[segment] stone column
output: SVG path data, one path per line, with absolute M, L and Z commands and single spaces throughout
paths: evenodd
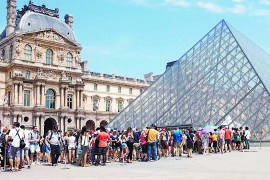
M 81 128 L 79 126 L 80 122 L 80 118 L 79 117 L 75 118 L 77 119 L 76 122 L 76 129 L 77 129 Z
M 77 109 L 77 99 L 76 98 L 77 90 L 75 90 L 75 95 L 74 93 L 73 100 L 74 102 L 73 103 L 74 109 Z
M 23 89 L 23 84 L 19 84 L 19 104 L 22 105 L 23 105 L 23 98 L 24 94 Z
M 18 103 L 18 84 L 14 84 L 14 104 L 17 105 Z
M 65 88 L 61 87 L 60 92 L 60 100 L 61 98 L 60 103 L 60 107 L 63 108 L 64 108 L 64 89 Z
M 37 101 L 37 104 L 35 105 L 39 106 L 40 104 L 40 85 L 37 85 L 36 87 L 37 97 L 36 95 L 37 100 L 36 98 Z
M 79 109 L 79 90 L 76 90 L 76 109 Z
M 64 117 L 62 115 L 60 118 L 60 126 L 63 133 L 65 132 L 64 129 L 65 131 L 64 124 Z
M 82 92 L 84 91 L 80 90 L 80 108 L 83 108 L 83 93 Z
M 39 127 L 38 125 L 40 133 L 43 137 L 44 133 L 44 126 L 45 118 L 42 114 L 41 116 L 41 119 L 39 121 Z
M 40 98 L 41 96 L 41 105 L 44 106 L 45 106 L 45 86 L 46 85 L 42 84 L 41 89 L 41 93 Z

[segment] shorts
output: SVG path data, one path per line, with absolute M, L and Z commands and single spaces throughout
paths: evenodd
M 40 152 L 40 148 L 38 144 L 31 144 L 30 147 L 30 151 L 31 153 Z
M 225 144 L 231 144 L 231 140 L 229 139 L 225 139 Z
M 127 144 L 125 143 L 123 143 L 122 146 L 123 150 L 125 148 L 127 148 Z
M 112 146 L 112 148 L 115 152 L 115 150 L 119 150 L 120 148 L 120 146 Z
M 20 157 L 20 148 L 18 147 L 11 146 L 9 150 L 9 158 L 12 159 L 16 157 Z
M 214 148 L 217 147 L 218 142 L 217 141 L 213 141 L 213 146 Z
M 25 147 L 24 149 L 23 147 L 23 152 L 24 156 L 29 156 L 29 147 Z
M 143 144 L 142 146 L 141 144 L 142 149 L 142 153 L 145 154 L 148 152 L 148 145 L 147 144 Z
M 68 146 L 68 150 L 75 150 L 75 146 Z
M 168 149 L 168 145 L 166 140 L 161 140 L 161 149 Z
M 175 142 L 174 145 L 175 148 L 182 148 L 183 146 L 181 142 Z
M 224 146 L 225 142 L 225 140 L 223 139 L 219 139 L 219 144 L 220 146 Z

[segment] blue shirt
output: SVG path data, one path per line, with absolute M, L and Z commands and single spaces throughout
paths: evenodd
M 175 131 L 173 134 L 174 138 L 174 142 L 181 142 L 182 136 L 183 136 L 182 132 L 178 131 Z

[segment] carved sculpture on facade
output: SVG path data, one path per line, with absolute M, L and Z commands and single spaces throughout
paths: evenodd
M 44 78 L 44 73 L 42 69 L 40 67 L 37 72 L 36 79 L 44 79 L 45 77 Z
M 39 33 L 37 36 L 37 38 L 46 40 L 60 42 L 64 42 L 64 39 L 59 35 L 51 31 L 46 31 Z
M 65 71 L 62 71 L 61 74 L 61 81 L 68 81 L 68 78 Z

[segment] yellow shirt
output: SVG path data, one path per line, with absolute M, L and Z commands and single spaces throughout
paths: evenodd
M 215 134 L 212 135 L 212 140 L 215 141 L 219 140 L 218 139 L 218 136 Z
M 148 141 L 146 142 L 150 142 L 150 143 L 155 141 L 158 135 L 158 132 L 154 129 L 150 129 L 149 132 L 148 137 Z

